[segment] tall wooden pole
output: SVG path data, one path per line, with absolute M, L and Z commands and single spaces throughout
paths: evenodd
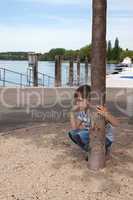
M 105 103 L 106 80 L 106 16 L 107 4 L 107 0 L 93 0 L 93 16 L 92 37 L 92 48 L 91 69 L 91 75 L 92 81 L 91 79 L 92 89 L 92 102 L 95 106 L 100 105 L 104 105 Z M 94 170 L 98 170 L 105 167 L 105 123 L 104 118 L 100 117 L 96 112 L 93 116 L 93 123 L 92 127 L 95 129 L 91 131 L 90 138 L 90 142 L 91 152 L 88 161 L 88 165 L 90 169 Z M 97 99 L 98 100 L 93 101 L 94 94 Z
M 60 87 L 61 85 L 61 56 L 56 56 L 55 59 L 55 87 Z
M 73 86 L 73 66 L 74 64 L 72 56 L 70 59 L 69 70 L 69 85 L 72 86 Z

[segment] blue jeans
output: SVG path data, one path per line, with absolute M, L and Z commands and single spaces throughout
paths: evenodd
M 88 152 L 90 148 L 89 146 L 89 142 L 90 138 L 89 137 L 89 133 L 88 129 L 74 129 L 76 130 L 71 130 L 68 134 L 72 141 L 76 144 L 80 146 L 84 151 Z M 112 141 L 110 141 L 107 137 L 105 143 L 106 152 L 108 148 L 111 147 L 112 143 Z

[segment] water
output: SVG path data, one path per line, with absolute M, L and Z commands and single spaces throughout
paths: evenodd
M 4 68 L 21 73 L 26 74 L 27 74 L 28 62 L 29 61 L 10 61 L 0 60 L 0 67 Z M 40 61 L 39 60 L 38 67 L 38 71 L 42 73 L 46 74 L 52 77 L 54 77 L 55 66 L 54 62 Z M 19 74 L 15 74 L 10 72 L 6 72 L 6 80 L 10 81 L 8 82 L 10 83 L 6 83 L 6 86 L 10 86 L 14 84 L 11 82 L 16 82 L 19 86 L 20 80 L 21 78 Z M 65 85 L 68 83 L 69 68 L 69 64 L 68 62 L 64 62 L 62 65 L 62 84 Z M 84 78 L 85 70 L 84 64 L 81 64 L 81 82 L 85 83 L 84 82 Z M 107 65 L 107 73 L 109 73 L 113 72 L 115 65 L 111 64 L 109 65 Z M 54 83 L 54 79 L 52 79 L 48 80 L 45 76 L 45 84 L 48 85 L 48 82 L 49 80 L 50 81 L 49 84 L 52 86 Z M 74 80 L 76 80 L 77 79 L 76 74 L 76 62 L 74 65 Z M 22 78 L 22 82 L 26 84 L 27 78 L 28 77 L 24 76 Z M 42 80 L 42 77 L 39 77 L 39 82 L 43 81 Z M 1 80 L 0 83 L 1 86 L 3 84 Z M 2 77 L 2 72 L 0 73 L 1 77 Z M 90 67 L 89 69 L 89 75 L 90 73 Z

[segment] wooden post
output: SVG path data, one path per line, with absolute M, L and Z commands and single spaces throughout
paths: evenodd
M 55 87 L 60 87 L 61 85 L 61 56 L 56 56 L 55 59 Z
M 88 58 L 86 56 L 85 61 L 85 83 L 88 84 Z
M 32 78 L 33 86 L 36 87 L 38 86 L 38 55 L 34 53 L 29 53 L 28 57 L 29 61 L 29 68 L 32 69 Z
M 69 69 L 69 85 L 72 86 L 73 86 L 73 58 L 71 56 L 70 60 Z
M 78 56 L 77 61 L 77 85 L 80 85 L 80 58 Z
M 91 91 L 92 89 L 91 98 L 91 102 L 95 107 L 98 105 L 103 105 L 105 104 L 106 82 L 106 16 L 107 0 L 93 0 L 93 16 L 92 37 L 92 48 L 91 69 Z M 92 127 L 90 135 L 90 145 L 91 151 L 89 156 L 88 163 L 89 168 L 93 170 L 97 170 L 101 169 L 105 167 L 105 122 L 104 118 L 100 115 L 99 115 L 94 112 L 92 123 Z M 96 99 L 96 97 L 98 98 L 93 101 L 94 96 L 93 97 L 94 94 Z

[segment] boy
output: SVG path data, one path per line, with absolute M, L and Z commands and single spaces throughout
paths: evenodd
M 86 85 L 81 85 L 76 91 L 74 97 L 75 102 L 75 106 L 73 108 L 70 113 L 70 121 L 72 129 L 73 130 L 69 132 L 69 136 L 73 142 L 80 146 L 83 150 L 87 151 L 85 152 L 89 151 L 89 134 L 91 126 L 91 121 L 92 121 L 90 112 L 89 111 L 91 110 L 92 106 L 90 103 L 90 93 L 91 91 L 90 86 Z M 105 130 L 106 132 L 105 149 L 106 147 L 106 156 L 109 157 L 110 151 L 111 146 L 113 141 L 113 127 L 118 125 L 119 124 L 117 119 L 108 111 L 106 107 L 102 106 L 97 106 L 97 108 L 95 108 L 96 113 L 97 113 L 105 118 L 106 124 Z

